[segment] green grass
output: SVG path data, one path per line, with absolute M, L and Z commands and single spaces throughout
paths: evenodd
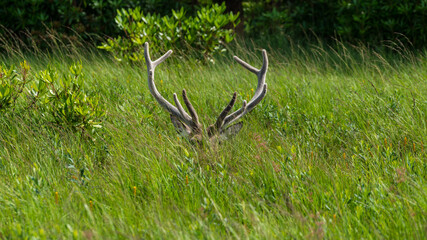
M 266 99 L 243 119 L 245 126 L 235 138 L 217 146 L 198 148 L 177 135 L 166 112 L 160 108 L 148 91 L 145 66 L 120 64 L 90 48 L 58 46 L 49 54 L 33 49 L 25 54 L 15 46 L 7 45 L 1 59 L 5 64 L 17 63 L 25 57 L 35 73 L 51 64 L 65 71 L 72 61 L 81 60 L 88 80 L 86 88 L 100 94 L 107 113 L 103 128 L 94 133 L 90 140 L 68 130 L 48 123 L 38 113 L 16 107 L 0 114 L 0 238 L 13 239 L 33 237 L 43 239 L 71 238 L 82 239 L 162 239 L 167 238 L 190 239 L 253 238 L 258 239 L 311 238 L 348 239 L 425 239 L 427 234 L 427 63 L 426 52 L 413 52 L 392 44 L 394 50 L 384 51 L 339 44 L 331 47 L 320 44 L 303 47 L 295 45 L 273 49 L 268 48 L 270 63 L 267 75 L 268 91 Z M 216 64 L 201 64 L 191 59 L 169 59 L 156 69 L 156 81 L 159 91 L 172 102 L 172 94 L 186 88 L 204 126 L 211 124 L 230 99 L 232 92 L 238 91 L 238 108 L 243 100 L 251 97 L 251 88 L 256 88 L 256 77 L 230 59 L 233 53 L 257 67 L 262 64 L 260 48 L 242 44 L 231 47 L 226 57 L 218 58 Z M 157 58 L 160 53 L 151 53 Z

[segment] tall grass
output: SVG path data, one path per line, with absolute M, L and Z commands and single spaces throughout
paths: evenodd
M 257 67 L 262 64 L 260 48 L 267 48 L 270 60 L 267 82 L 269 89 L 266 99 L 252 112 L 244 117 L 245 126 L 235 138 L 219 145 L 200 149 L 178 136 L 169 120 L 168 114 L 160 108 L 148 91 L 144 64 L 129 65 L 120 63 L 84 44 L 59 40 L 52 34 L 49 53 L 34 47 L 25 48 L 8 35 L 0 38 L 3 54 L 0 60 L 10 65 L 26 58 L 34 73 L 50 64 L 65 70 L 71 61 L 81 60 L 88 80 L 86 87 L 102 96 L 108 114 L 103 127 L 88 140 L 69 130 L 50 125 L 33 112 L 16 108 L 0 113 L 0 238 L 11 239 L 35 237 L 41 239 L 52 238 L 102 239 L 125 238 L 177 238 L 182 239 L 257 238 L 266 239 L 289 238 L 344 238 L 425 239 L 427 231 L 427 167 L 425 146 L 427 142 L 427 69 L 426 52 L 412 52 L 398 42 L 387 43 L 389 50 L 377 50 L 363 45 L 355 46 L 343 44 L 327 45 L 321 42 L 303 47 L 289 40 L 280 46 L 240 41 L 231 46 L 226 56 L 217 58 L 216 63 L 200 64 L 190 56 L 170 58 L 156 69 L 156 83 L 161 93 L 171 101 L 173 93 L 185 88 L 204 125 L 211 124 L 230 98 L 233 91 L 238 91 L 238 102 L 252 97 L 251 89 L 256 87 L 256 77 L 230 59 L 233 53 Z M 152 53 L 156 58 L 162 53 Z

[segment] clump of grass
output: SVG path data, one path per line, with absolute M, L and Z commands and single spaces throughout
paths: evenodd
M 149 94 L 143 64 L 128 65 L 116 63 L 112 58 L 89 48 L 72 47 L 60 44 L 49 53 L 29 49 L 21 50 L 15 45 L 5 45 L 7 53 L 0 60 L 6 63 L 15 63 L 26 59 L 34 70 L 42 70 L 48 63 L 66 71 L 67 63 L 79 59 L 88 80 L 87 87 L 99 93 L 108 113 L 102 130 L 90 142 L 69 130 L 41 127 L 43 123 L 30 115 L 0 114 L 0 236 L 7 238 L 56 238 L 62 236 L 69 238 L 211 238 L 397 238 L 422 239 L 426 237 L 426 157 L 427 69 L 425 52 L 411 52 L 396 46 L 393 54 L 361 46 L 318 44 L 302 47 L 290 42 L 288 48 L 267 47 L 271 64 L 267 76 L 269 91 L 265 100 L 252 112 L 245 117 L 245 126 L 235 138 L 215 148 L 198 149 L 176 134 L 167 115 Z M 171 101 L 173 93 L 185 88 L 189 92 L 193 104 L 206 124 L 213 122 L 235 89 L 241 102 L 245 100 L 256 83 L 254 76 L 228 58 L 217 59 L 215 64 L 200 65 L 192 61 L 191 57 L 170 59 L 156 70 L 159 91 Z M 260 46 L 240 41 L 229 50 L 255 66 L 260 66 Z

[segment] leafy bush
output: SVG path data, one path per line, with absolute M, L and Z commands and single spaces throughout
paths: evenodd
M 89 96 L 83 88 L 85 79 L 82 70 L 82 65 L 74 63 L 69 67 L 69 73 L 60 76 L 56 70 L 50 67 L 44 71 L 40 71 L 35 77 L 36 79 L 31 86 L 29 91 L 33 104 L 37 102 L 41 104 L 41 108 L 46 110 L 57 124 L 70 127 L 74 129 L 87 130 L 101 127 L 101 118 L 105 115 L 105 111 L 99 103 L 99 97 L 95 96 Z
M 205 7 L 197 11 L 196 17 L 188 16 L 182 7 L 179 11 L 172 10 L 172 16 L 161 16 L 157 14 L 144 14 L 139 7 L 132 9 L 121 9 L 118 13 L 116 20 L 117 25 L 124 33 L 125 37 L 118 37 L 114 39 L 109 39 L 101 48 L 114 53 L 116 59 L 121 60 L 141 61 L 143 58 L 143 44 L 148 41 L 154 51 L 170 49 L 185 49 L 189 47 L 199 50 L 205 59 L 209 59 L 215 53 L 226 51 L 222 44 L 232 41 L 234 38 L 233 30 L 226 27 L 229 26 L 235 27 L 239 23 L 238 14 L 229 13 L 224 15 L 226 8 L 225 4 L 220 5 L 216 4 L 209 7 Z
M 61 75 L 55 68 L 49 67 L 45 70 L 41 71 L 33 76 L 29 74 L 30 67 L 25 60 L 20 65 L 20 71 L 17 71 L 14 66 L 8 67 L 4 65 L 0 66 L 0 110 L 5 111 L 13 107 L 19 108 L 25 110 L 33 110 L 42 117 L 47 117 L 46 120 L 51 121 L 61 126 L 69 127 L 75 130 L 89 131 L 95 128 L 100 128 L 105 111 L 100 104 L 98 96 L 91 96 L 83 89 L 85 78 L 82 72 L 82 67 L 81 63 L 71 65 L 68 73 Z M 21 100 L 19 106 L 17 104 L 19 99 Z M 19 98 L 25 94 L 27 96 Z
M 28 64 L 25 61 L 20 63 L 21 68 L 21 72 L 19 74 L 13 65 L 9 68 L 3 65 L 0 65 L 0 110 L 4 110 L 8 108 L 13 106 L 16 101 L 18 97 L 22 92 L 28 80 L 28 72 L 30 68 Z

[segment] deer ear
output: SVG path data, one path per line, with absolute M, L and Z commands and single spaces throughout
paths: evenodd
M 220 132 L 220 138 L 221 140 L 225 140 L 235 136 L 241 129 L 243 126 L 243 122 L 239 122 L 239 123 L 234 124 L 224 130 Z
M 171 114 L 170 113 L 170 118 L 177 132 L 181 135 L 187 137 L 190 135 L 191 131 L 191 129 L 183 123 L 175 116 Z

